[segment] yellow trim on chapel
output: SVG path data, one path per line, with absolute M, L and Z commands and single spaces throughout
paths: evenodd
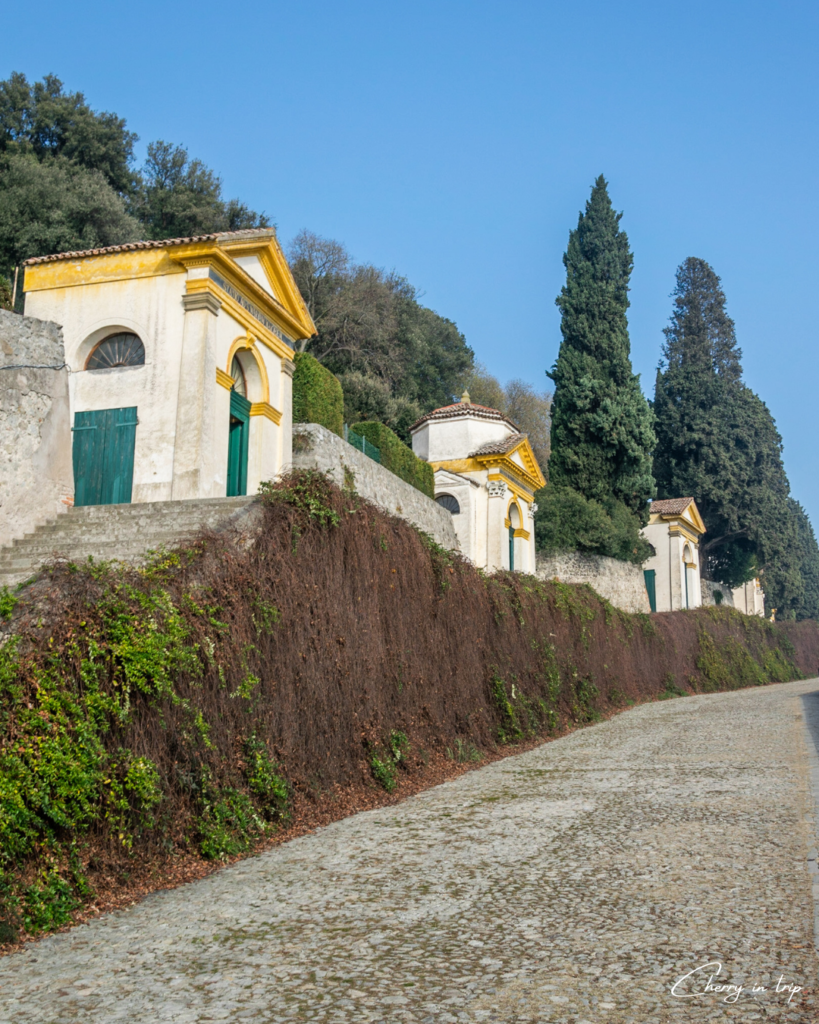
M 277 426 L 281 424 L 283 414 L 266 402 L 257 402 L 251 404 L 250 411 L 250 416 L 264 416 L 273 422 Z
M 233 359 L 237 352 L 246 351 L 252 355 L 259 371 L 262 382 L 262 402 L 268 403 L 270 398 L 269 381 L 267 369 L 263 360 L 255 349 L 256 339 L 249 331 L 245 334 L 234 340 L 229 351 L 227 362 L 228 372 L 232 366 Z
M 524 487 L 510 478 L 508 474 L 497 471 L 489 472 L 488 481 L 504 481 L 516 499 L 523 499 L 528 504 L 532 503 L 534 499 L 534 492 L 527 487 Z
M 220 368 L 216 367 L 216 379 L 217 383 L 228 390 L 231 390 L 235 382 L 231 376 Z
M 31 265 L 25 268 L 24 291 L 33 292 L 185 273 L 190 268 L 211 266 L 283 332 L 295 340 L 311 337 L 317 331 L 297 287 L 275 234 L 264 236 L 182 243 L 155 249 L 137 249 L 124 252 L 84 256 Z M 210 292 L 217 297 L 228 312 L 282 358 L 292 359 L 293 349 L 259 321 L 208 278 L 197 278 L 186 281 L 186 293 Z M 273 296 L 236 263 L 233 256 L 257 255 L 278 299 Z
M 491 454 L 475 456 L 475 461 L 485 468 L 502 468 L 509 473 L 515 474 L 534 491 L 544 487 L 546 482 L 527 437 L 523 437 L 515 447 L 503 455 Z M 519 454 L 524 464 L 523 468 L 510 457 L 515 453 Z

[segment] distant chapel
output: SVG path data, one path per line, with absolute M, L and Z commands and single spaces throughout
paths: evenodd
M 534 523 L 535 505 L 533 493 L 545 485 L 545 479 L 526 435 L 507 417 L 497 410 L 471 402 L 469 394 L 465 392 L 460 402 L 437 409 L 418 420 L 411 429 L 413 452 L 431 464 L 434 470 L 435 500 L 450 512 L 462 553 L 477 566 L 491 571 L 501 569 L 534 573 L 536 565 Z

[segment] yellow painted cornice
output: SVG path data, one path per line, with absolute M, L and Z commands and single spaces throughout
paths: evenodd
M 434 472 L 442 469 L 457 473 L 485 472 L 487 468 L 474 458 L 468 458 L 456 460 L 447 460 L 431 463 Z
M 264 416 L 278 426 L 282 420 L 282 413 L 266 402 L 251 403 L 250 412 L 250 416 Z
M 507 456 L 492 455 L 494 456 L 479 456 L 478 459 L 484 467 L 490 470 L 503 470 L 506 478 L 515 477 L 532 493 L 545 485 L 545 480 L 538 470 L 538 475 L 534 476 Z
M 184 267 L 171 257 L 172 249 L 163 248 L 131 251 L 44 263 L 25 267 L 24 289 L 27 293 L 131 279 L 139 279 L 184 273 Z
M 235 382 L 233 378 L 219 367 L 216 367 L 216 379 L 217 383 L 228 390 L 231 390 Z
M 514 530 L 514 538 L 520 538 L 528 541 L 530 538 L 530 532 L 522 528 Z
M 27 292 L 50 290 L 183 273 L 187 269 L 199 266 L 211 266 L 285 333 L 296 339 L 308 338 L 316 333 L 316 329 L 295 283 L 284 255 L 275 237 L 269 236 L 263 239 L 217 240 L 185 243 L 153 249 L 140 249 L 61 260 L 25 267 L 24 288 Z M 232 257 L 240 255 L 257 255 L 270 280 L 277 299 L 255 281 Z

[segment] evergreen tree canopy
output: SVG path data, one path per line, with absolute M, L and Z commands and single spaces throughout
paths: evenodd
M 140 171 L 134 164 L 134 147 L 138 136 L 127 130 L 125 120 L 113 114 L 93 112 L 82 93 L 66 93 L 60 80 L 52 74 L 31 85 L 23 74 L 15 73 L 0 83 L 0 274 L 7 276 L 26 258 L 75 249 L 91 248 L 148 238 L 167 238 L 268 225 L 268 220 L 235 199 L 223 199 L 221 179 L 182 147 L 159 141 L 148 146 L 148 160 Z
M 633 262 L 626 234 L 619 227 L 621 215 L 614 212 L 603 176 L 598 177 L 576 229 L 571 232 L 564 262 L 568 277 L 557 302 L 562 314 L 561 329 L 563 338 L 556 364 L 549 375 L 556 384 L 552 412 L 550 482 L 556 487 L 570 487 L 586 498 L 605 503 L 615 500 L 624 504 L 644 523 L 647 519 L 647 503 L 654 493 L 650 456 L 655 442 L 651 410 L 640 389 L 639 378 L 632 371 L 627 320 L 629 280 Z
M 709 577 L 735 587 L 761 573 L 767 602 L 782 617 L 803 613 L 806 600 L 802 566 L 811 562 L 804 545 L 810 546 L 810 524 L 801 523 L 795 504 L 789 497 L 789 486 L 782 459 L 782 441 L 768 407 L 741 380 L 741 350 L 737 347 L 734 324 L 725 309 L 725 299 L 718 276 L 704 260 L 689 258 L 678 269 L 671 322 L 665 330 L 664 359 L 657 373 L 654 406 L 657 436 L 654 471 L 660 497 L 694 496 L 708 531 L 703 540 L 704 570 Z
M 87 249 L 136 240 L 145 236 L 142 227 L 127 211 L 125 201 L 107 182 L 101 171 L 88 169 L 61 156 L 52 157 L 40 162 L 30 153 L 26 155 L 16 153 L 0 156 L 0 272 L 9 278 L 13 276 L 13 267 L 30 257 L 58 252 Z
M 214 232 L 270 226 L 267 218 L 250 210 L 238 200 L 224 200 L 222 194 L 222 180 L 200 160 L 190 158 L 184 147 L 161 141 L 148 144 L 146 162 L 143 168 L 138 192 L 134 199 L 133 206 L 145 229 L 146 237 L 159 239 L 192 236 Z
M 8 80 L 0 82 L 0 152 L 32 154 L 39 160 L 59 156 L 87 169 L 99 171 L 114 190 L 122 194 L 133 192 L 136 178 L 132 169 L 133 151 L 137 136 L 126 129 L 124 120 L 111 113 L 97 113 L 91 110 L 82 93 L 66 93 L 60 80 L 55 75 L 46 75 L 42 82 L 30 84 L 24 75 L 14 72 Z
M 819 548 L 813 528 L 803 507 L 792 497 L 787 500 L 795 523 L 801 558 L 800 568 L 803 586 L 801 599 L 794 608 L 796 619 L 812 618 L 819 621 Z

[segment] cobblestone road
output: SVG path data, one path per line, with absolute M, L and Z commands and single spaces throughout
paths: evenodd
M 814 682 L 679 699 L 638 707 L 610 721 L 474 772 L 391 808 L 359 814 L 183 888 L 154 895 L 132 909 L 104 917 L 0 960 L 0 1022 L 265 1022 L 538 1022 L 625 1024 L 676 1021 L 819 1021 L 813 990 L 817 978 L 811 869 L 815 873 L 814 802 L 808 781 L 819 765 L 803 716 L 813 715 L 819 737 L 819 690 Z M 742 985 L 742 991 L 703 992 L 717 965 L 713 985 Z M 671 993 L 675 980 L 709 962 L 713 966 L 691 977 Z

